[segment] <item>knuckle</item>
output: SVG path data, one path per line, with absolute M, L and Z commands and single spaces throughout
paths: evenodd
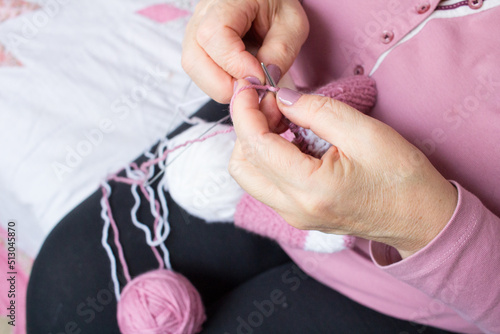
M 244 75 L 243 69 L 241 62 L 240 52 L 237 50 L 232 50 L 221 54 L 221 56 L 222 64 L 221 64 L 225 71 L 233 76 L 233 77 L 240 78 Z
M 245 138 L 245 140 L 240 140 L 240 151 L 243 159 L 251 163 L 255 163 L 259 155 L 263 154 L 262 153 L 262 135 L 255 134 Z
M 309 111 L 314 119 L 314 122 L 320 124 L 324 122 L 329 118 L 333 116 L 335 119 L 340 119 L 343 113 L 343 109 L 345 106 L 342 102 L 328 97 L 320 97 L 319 99 L 315 99 L 311 102 L 309 107 Z
M 246 159 L 250 161 L 254 159 L 253 158 L 255 153 L 254 145 L 252 144 L 255 140 L 252 138 L 247 138 L 247 140 L 242 141 L 241 144 L 241 151 L 243 155 Z
M 291 43 L 280 42 L 276 42 L 273 46 L 274 57 L 278 57 L 285 61 L 285 62 L 293 60 L 298 52 L 299 51 L 295 48 L 297 47 Z
M 315 196 L 309 196 L 308 195 L 307 200 L 304 201 L 303 205 L 303 209 L 306 214 L 311 217 L 320 216 L 327 211 L 328 206 L 326 202 L 322 199 Z
M 217 33 L 217 29 L 212 26 L 202 23 L 201 23 L 198 28 L 196 32 L 195 38 L 199 45 L 205 48 L 210 44 L 211 40 L 215 37 Z
M 318 115 L 325 113 L 325 111 L 329 111 L 334 109 L 334 104 L 333 102 L 334 100 L 328 97 L 321 97 L 319 98 L 313 99 L 310 104 L 308 109 L 311 114 L 316 117 Z
M 200 28 L 197 33 L 197 38 L 198 43 L 215 63 L 232 76 L 238 78 L 242 78 L 245 74 L 245 67 L 242 63 L 242 54 L 245 50 L 243 45 L 235 45 L 230 49 L 217 47 L 217 42 L 213 40 L 221 33 L 221 29 L 212 28 L 204 29 Z
M 270 144 L 271 146 L 272 144 L 273 139 L 270 135 L 270 133 L 263 133 L 261 134 L 256 134 L 251 137 L 255 143 L 257 148 L 260 149 L 268 148 Z
M 220 104 L 227 104 L 231 100 L 232 94 L 227 91 L 224 91 L 220 89 L 218 89 L 218 90 L 211 94 L 209 94 L 211 98 Z
M 279 168 L 283 170 L 293 170 L 293 166 L 290 166 L 289 162 L 285 159 L 277 156 L 271 148 L 276 146 L 274 134 L 270 133 L 256 134 L 252 140 L 252 144 L 251 158 L 254 163 L 258 163 L 258 161 L 272 162 Z
M 294 10 L 287 10 L 285 18 L 287 22 L 293 36 L 300 36 L 305 40 L 308 35 L 310 31 L 310 27 L 309 20 L 306 13 L 301 5 L 297 3 L 297 7 L 294 8 Z
M 231 158 L 228 165 L 228 171 L 231 176 L 236 179 L 237 178 L 240 176 L 241 172 L 241 167 L 240 162 L 237 161 L 233 158 Z

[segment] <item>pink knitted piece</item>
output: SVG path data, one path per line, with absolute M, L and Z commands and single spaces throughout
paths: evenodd
M 299 230 L 290 225 L 270 207 L 257 200 L 245 193 L 237 206 L 234 218 L 236 225 L 242 228 L 253 232 L 260 235 L 268 237 L 275 240 L 284 242 L 288 245 L 299 248 L 303 248 L 307 235 L 308 231 Z
M 315 93 L 329 97 L 347 104 L 356 109 L 366 114 L 372 109 L 376 102 L 376 98 L 377 92 L 374 80 L 367 76 L 358 75 L 341 79 L 330 83 L 316 90 Z M 290 123 L 289 127 L 296 137 L 293 141 L 299 148 L 302 152 L 307 153 L 319 159 L 327 150 L 332 145 L 317 136 L 310 130 L 302 128 L 294 123 Z
M 306 240 L 310 232 L 297 229 L 291 226 L 279 215 L 271 208 L 245 193 L 237 206 L 234 218 L 235 225 L 247 230 L 272 239 L 284 244 L 302 249 L 304 249 Z M 327 96 L 343 102 L 364 113 L 368 113 L 375 105 L 377 92 L 374 80 L 369 77 L 360 75 L 341 79 L 328 84 L 316 90 L 315 93 Z M 289 129 L 296 137 L 291 141 L 296 144 L 303 152 L 319 158 L 327 151 L 331 144 L 318 137 L 311 131 L 294 124 L 290 123 Z M 344 247 L 352 247 L 354 243 L 355 238 L 351 236 L 343 236 Z

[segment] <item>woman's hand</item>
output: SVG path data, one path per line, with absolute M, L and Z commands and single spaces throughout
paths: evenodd
M 230 163 L 229 170 L 237 182 L 252 196 L 273 208 L 291 225 L 300 229 L 309 229 L 338 234 L 347 234 L 381 242 L 395 247 L 404 258 L 423 248 L 443 229 L 453 214 L 457 201 L 457 190 L 431 164 L 421 152 L 390 127 L 342 103 L 326 97 L 311 95 L 299 95 L 291 90 L 281 89 L 277 96 L 277 107 L 289 119 L 296 124 L 309 129 L 333 145 L 320 160 L 303 153 L 295 146 L 271 131 L 276 125 L 276 106 L 259 106 L 256 90 L 243 90 L 235 99 L 233 107 L 233 121 L 238 138 Z M 247 82 L 239 81 L 240 86 Z M 265 108 L 264 113 L 258 108 Z
M 269 68 L 276 72 L 286 73 L 293 62 L 306 39 L 309 31 L 308 20 L 302 7 L 298 0 L 202 0 L 197 6 L 194 14 L 187 27 L 183 44 L 182 65 L 184 69 L 199 87 L 215 100 L 221 103 L 228 103 L 232 95 L 235 80 L 252 76 L 258 78 L 263 84 L 265 78 L 259 62 L 269 65 L 276 65 Z M 246 50 L 250 46 L 259 48 L 256 57 Z

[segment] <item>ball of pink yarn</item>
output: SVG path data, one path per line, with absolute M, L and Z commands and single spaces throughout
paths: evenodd
M 200 332 L 202 323 L 206 320 L 204 309 L 199 293 L 185 276 L 169 270 L 155 270 L 138 276 L 126 285 L 122 292 L 117 309 L 117 317 L 119 328 L 123 334 L 164 334 L 168 333 L 177 334 L 190 334 Z

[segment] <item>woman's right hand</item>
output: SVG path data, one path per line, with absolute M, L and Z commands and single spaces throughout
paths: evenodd
M 309 33 L 309 24 L 305 13 L 298 0 L 201 0 L 197 6 L 193 15 L 187 27 L 183 43 L 182 64 L 183 68 L 197 85 L 213 99 L 220 103 L 228 103 L 232 97 L 235 80 L 252 76 L 264 83 L 265 77 L 260 65 L 260 61 L 267 65 L 276 65 L 275 72 L 286 73 L 294 61 Z M 256 57 L 246 50 L 249 45 L 258 48 Z

